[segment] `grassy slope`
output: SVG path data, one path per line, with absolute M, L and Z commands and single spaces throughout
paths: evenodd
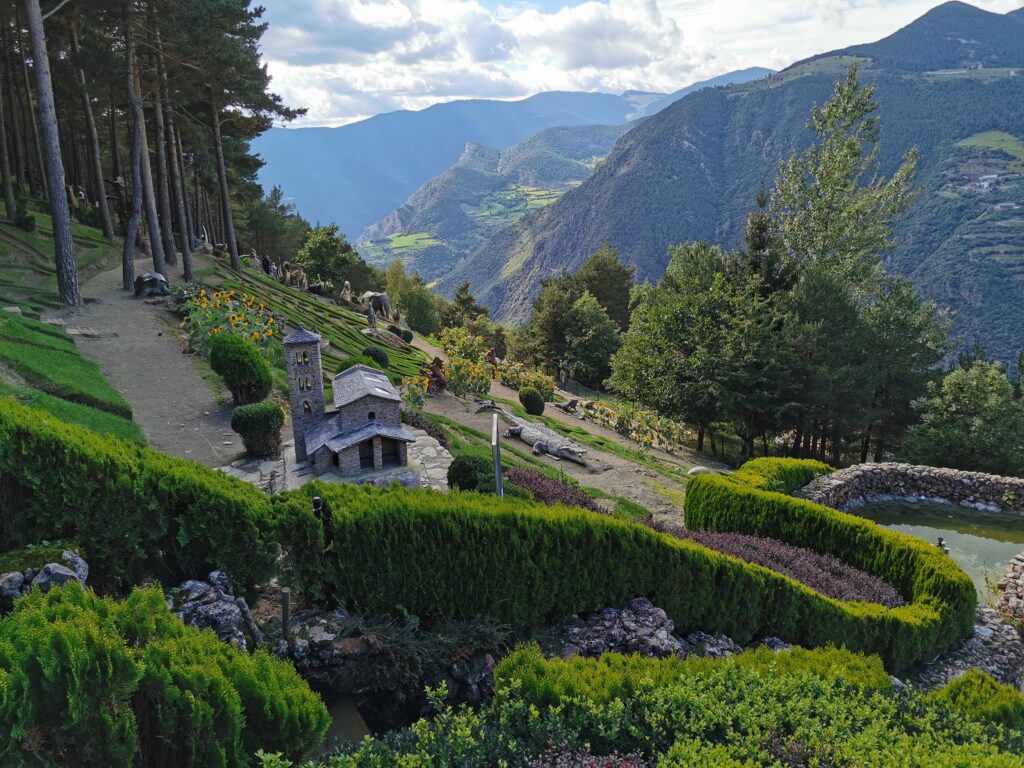
M 141 430 L 131 419 L 131 407 L 105 379 L 97 366 L 80 354 L 71 338 L 57 327 L 7 313 L 0 313 L 0 375 L 6 374 L 0 382 L 0 395 L 11 397 L 68 422 L 139 443 L 145 443 Z M 56 295 L 56 279 L 52 259 L 52 222 L 48 215 L 36 211 L 37 231 L 29 233 L 0 222 L 0 305 L 18 307 L 27 315 L 37 315 L 45 310 L 61 307 Z M 80 278 L 117 258 L 121 246 L 108 243 L 98 230 L 74 222 L 73 235 L 77 247 Z
M 316 326 L 324 339 L 330 342 L 330 348 L 323 352 L 324 369 L 328 384 L 339 364 L 347 357 L 358 354 L 366 347 L 375 344 L 360 331 L 366 327 L 366 318 L 359 313 L 321 301 L 311 294 L 286 286 L 262 273 L 252 270 L 235 271 L 225 264 L 218 264 L 214 271 L 201 275 L 204 283 L 221 288 L 236 288 L 256 295 L 271 308 L 274 313 L 285 318 L 293 327 L 301 323 L 308 327 Z M 402 350 L 386 347 L 390 360 L 389 375 L 393 378 L 417 374 L 428 362 L 424 354 L 413 347 Z

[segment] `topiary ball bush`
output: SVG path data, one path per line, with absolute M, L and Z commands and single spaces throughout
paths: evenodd
M 407 328 L 401 329 L 400 337 L 407 343 L 411 343 L 414 338 L 414 332 Z
M 540 393 L 535 387 L 529 386 L 525 386 L 519 390 L 519 400 L 528 414 L 534 416 L 539 416 L 543 414 L 545 407 L 544 399 Z
M 397 336 L 401 336 L 402 329 L 398 326 L 390 323 L 387 327 L 387 331 Z
M 448 487 L 466 491 L 481 491 L 485 492 L 494 490 L 493 479 L 493 466 L 489 461 L 481 456 L 473 455 L 465 455 L 455 458 L 448 470 Z M 487 485 L 488 477 L 490 480 L 489 489 Z
M 389 368 L 390 360 L 388 354 L 384 349 L 378 346 L 371 345 L 361 350 L 363 355 L 375 361 L 380 368 L 385 369 Z
M 214 336 L 210 343 L 209 361 L 212 369 L 222 377 L 231 393 L 236 406 L 260 402 L 270 393 L 272 385 L 272 377 L 269 365 L 255 345 L 247 339 L 236 335 L 222 333 Z
M 284 411 L 271 401 L 237 406 L 232 412 L 231 426 L 234 431 L 241 435 L 247 453 L 254 457 L 273 458 L 279 456 L 281 443 L 280 430 L 284 422 Z

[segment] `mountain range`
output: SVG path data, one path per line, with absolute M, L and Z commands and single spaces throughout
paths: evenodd
M 352 238 L 403 204 L 423 183 L 445 171 L 459 159 L 468 141 L 503 150 L 553 126 L 622 125 L 654 113 L 656 103 L 662 106 L 699 88 L 760 76 L 757 69 L 727 75 L 690 86 L 672 95 L 631 91 L 620 94 L 572 92 L 544 92 L 519 101 L 463 100 L 440 104 L 418 111 L 395 111 L 339 127 L 272 128 L 253 142 L 253 148 L 266 162 L 258 177 L 265 189 L 280 185 L 302 215 L 313 222 L 335 223 Z
M 637 280 L 656 279 L 663 273 L 670 244 L 703 239 L 732 247 L 739 241 L 744 221 L 762 179 L 770 185 L 783 158 L 806 147 L 812 137 L 807 129 L 811 106 L 827 101 L 834 83 L 854 60 L 861 60 L 861 81 L 876 83 L 880 103 L 882 172 L 892 173 L 907 150 L 916 146 L 920 154 L 918 196 L 897 227 L 903 243 L 886 258 L 890 268 L 911 278 L 923 294 L 950 310 L 957 334 L 965 345 L 979 339 L 996 357 L 1011 360 L 1024 339 L 1024 154 L 1024 13 L 994 14 L 954 1 L 940 6 L 884 40 L 808 59 L 763 80 L 690 93 L 626 133 L 592 175 L 555 202 L 502 229 L 437 284 L 447 294 L 464 279 L 500 320 L 523 320 L 543 279 L 564 269 L 573 270 L 605 241 L 614 244 L 625 261 L 637 267 Z

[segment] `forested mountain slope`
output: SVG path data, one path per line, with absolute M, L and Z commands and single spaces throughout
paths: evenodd
M 567 190 L 589 176 L 598 160 L 608 154 L 628 125 L 584 126 L 550 128 L 502 152 L 470 141 L 456 164 L 418 189 L 403 205 L 362 233 L 359 250 L 370 263 L 384 265 L 396 258 L 401 258 L 408 269 L 417 271 L 428 281 L 445 276 L 459 259 L 473 252 L 496 230 L 520 219 L 528 212 L 552 203 Z
M 299 212 L 310 221 L 335 222 L 352 237 L 402 204 L 422 183 L 456 163 L 467 142 L 471 141 L 503 150 L 549 127 L 598 124 L 624 124 L 638 109 L 630 96 L 595 93 L 550 92 L 513 102 L 469 100 L 436 105 L 421 111 L 398 111 L 337 128 L 271 129 L 253 144 L 267 163 L 259 177 L 266 188 L 278 184 L 289 191 Z
M 876 63 L 873 55 L 893 61 L 893 37 L 856 50 L 866 58 L 860 79 L 877 83 L 881 109 L 882 171 L 892 173 L 906 149 L 916 146 L 921 154 L 918 198 L 899 226 L 904 243 L 888 260 L 894 269 L 913 278 L 924 294 L 952 310 L 956 330 L 967 344 L 979 338 L 997 355 L 1008 360 L 1024 337 L 1024 315 L 1019 309 L 1024 290 L 1024 255 L 1018 250 L 1021 179 L 1012 161 L 1017 139 L 1024 139 L 1024 24 L 1020 14 L 1004 16 L 949 2 L 896 34 L 901 52 L 898 69 Z M 626 134 L 592 177 L 554 204 L 499 232 L 440 284 L 449 293 L 464 278 L 502 320 L 523 319 L 542 279 L 563 269 L 573 270 L 604 241 L 610 241 L 637 271 L 637 280 L 657 278 L 665 268 L 669 244 L 704 239 L 734 246 L 761 180 L 772 181 L 782 158 L 805 147 L 811 136 L 806 127 L 810 106 L 824 102 L 853 57 L 835 54 L 799 64 L 764 81 L 691 94 Z M 938 37 L 963 39 L 961 56 L 987 63 L 997 56 L 1005 66 L 935 72 L 957 58 L 952 49 L 937 57 L 927 42 Z M 987 189 L 969 186 L 994 173 L 1000 178 Z M 1007 135 L 1002 141 L 991 140 L 993 130 Z M 1005 30 L 1018 30 L 1016 39 Z

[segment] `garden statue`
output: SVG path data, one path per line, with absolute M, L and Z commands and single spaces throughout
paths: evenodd
M 362 303 L 371 306 L 384 317 L 386 321 L 390 320 L 392 314 L 389 300 L 386 293 L 367 291 L 360 298 Z
M 373 330 L 376 330 L 376 315 L 372 304 L 370 304 L 367 311 L 368 327 Z
M 166 296 L 171 294 L 165 277 L 161 273 L 148 272 L 136 277 L 134 283 L 134 294 L 136 298 L 144 299 L 150 296 Z
M 272 273 L 271 269 L 272 263 L 268 255 L 264 255 L 260 263 L 263 270 L 267 275 L 271 275 Z M 255 254 L 255 251 L 252 252 Z
M 350 283 L 347 279 L 344 283 L 343 288 L 341 294 L 341 299 L 343 303 L 352 304 L 352 298 L 351 287 Z
M 496 411 L 508 422 L 512 425 L 504 434 L 506 438 L 517 437 L 532 447 L 534 455 L 548 454 L 555 458 L 568 460 L 586 467 L 586 462 L 583 455 L 586 451 L 578 444 L 543 426 L 519 418 L 504 411 L 491 402 L 483 405 L 478 412 L 489 410 Z
M 497 377 L 498 373 L 498 361 L 496 355 L 495 350 L 492 348 L 487 351 L 487 362 L 491 369 L 491 378 L 493 379 Z
M 428 381 L 428 391 L 437 392 L 443 392 L 446 388 L 447 384 L 443 369 L 445 364 L 439 357 L 435 356 L 428 370 L 421 370 L 420 374 L 426 377 Z

